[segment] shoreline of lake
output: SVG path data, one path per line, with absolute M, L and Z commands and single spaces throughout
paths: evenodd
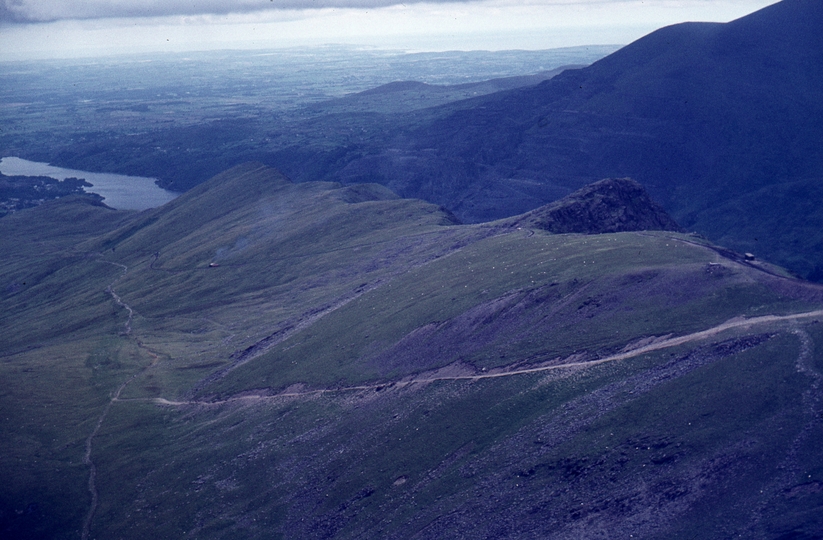
M 121 210 L 144 210 L 161 206 L 179 196 L 178 192 L 163 189 L 156 184 L 156 179 L 147 177 L 132 176 L 110 173 L 99 173 L 63 168 L 50 165 L 46 163 L 31 161 L 11 156 L 0 158 L 0 173 L 11 176 L 47 176 L 61 181 L 71 177 L 84 179 L 93 186 L 84 188 L 86 192 L 95 193 L 103 197 L 104 204 L 113 208 Z

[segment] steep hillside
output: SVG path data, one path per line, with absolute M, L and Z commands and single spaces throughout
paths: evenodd
M 823 530 L 823 462 L 820 457 L 823 368 L 823 288 L 786 277 L 778 267 L 732 257 L 697 237 L 667 230 L 565 235 L 503 223 L 459 226 L 448 212 L 423 201 L 398 198 L 380 186 L 291 182 L 273 169 L 252 163 L 227 171 L 161 208 L 137 214 L 75 200 L 58 200 L 0 220 L 0 246 L 15 255 L 3 261 L 0 324 L 0 406 L 4 419 L 0 436 L 0 529 L 4 538 L 578 538 L 602 535 L 653 538 L 818 536 Z

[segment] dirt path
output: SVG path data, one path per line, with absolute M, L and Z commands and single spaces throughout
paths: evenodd
M 92 521 L 98 505 L 99 497 L 96 485 L 96 467 L 92 459 L 93 446 L 94 440 L 98 434 L 111 408 L 112 404 L 118 401 L 121 394 L 132 381 L 156 365 L 159 361 L 159 356 L 138 341 L 137 346 L 148 353 L 153 359 L 150 364 L 132 375 L 120 385 L 104 408 L 99 417 L 94 429 L 86 440 L 83 462 L 90 469 L 88 487 L 91 498 L 90 508 L 84 520 L 81 537 L 82 540 L 88 540 Z M 108 261 L 99 261 L 122 268 L 124 272 L 106 287 L 106 292 L 111 295 L 116 304 L 128 311 L 128 318 L 124 326 L 124 332 L 120 335 L 129 336 L 132 332 L 132 322 L 134 314 L 134 310 L 120 298 L 114 290 L 114 286 L 128 271 L 128 266 Z
M 800 352 L 798 356 L 796 367 L 798 372 L 810 378 L 811 382 L 808 389 L 803 395 L 803 404 L 808 418 L 810 419 L 794 442 L 790 453 L 794 466 L 794 471 L 799 473 L 800 469 L 797 463 L 796 457 L 800 450 L 802 444 L 810 437 L 812 432 L 821 419 L 821 408 L 823 397 L 821 390 L 823 386 L 823 375 L 814 368 L 814 342 L 811 336 L 804 330 L 800 328 L 795 328 L 792 333 L 800 340 Z
M 823 317 L 823 309 L 808 312 L 786 315 L 769 315 L 751 318 L 735 318 L 708 329 L 681 336 L 660 339 L 632 349 L 594 360 L 573 362 L 513 370 L 467 375 L 420 377 L 385 383 L 300 391 L 284 392 L 272 395 L 243 395 L 216 401 L 195 400 L 175 401 L 162 398 L 139 398 L 127 401 L 148 401 L 165 406 L 185 406 L 189 405 L 212 406 L 241 402 L 253 402 L 271 400 L 286 397 L 297 397 L 333 393 L 405 387 L 405 386 L 443 381 L 473 381 L 552 371 L 570 368 L 584 368 L 632 358 L 652 352 L 706 339 L 729 330 L 756 326 L 764 324 L 795 321 L 808 318 Z
M 132 330 L 131 326 L 134 314 L 133 309 L 125 303 L 122 300 L 116 293 L 113 288 L 117 281 L 128 273 L 128 267 L 125 265 L 108 261 L 99 261 L 104 263 L 119 267 L 123 270 L 122 274 L 116 279 L 106 288 L 106 292 L 111 295 L 115 302 L 122 307 L 128 312 L 128 318 L 124 326 L 124 335 L 130 335 Z
M 93 442 L 106 418 L 111 407 L 131 380 L 130 378 L 118 388 L 113 397 L 106 405 L 97 422 L 94 429 L 86 441 L 86 448 L 83 463 L 90 468 L 88 487 L 92 499 L 90 507 L 83 524 L 81 540 L 87 540 L 89 536 L 90 528 L 98 503 L 98 492 L 96 488 L 96 466 L 91 458 L 93 446 Z
M 809 387 L 802 395 L 803 407 L 807 420 L 788 446 L 783 459 L 776 466 L 775 470 L 780 472 L 761 488 L 760 501 L 751 512 L 748 530 L 741 531 L 743 537 L 756 537 L 764 516 L 768 515 L 774 500 L 794 496 L 806 490 L 819 490 L 819 484 L 804 481 L 806 469 L 803 465 L 802 450 L 808 443 L 815 430 L 819 430 L 821 415 L 821 385 L 823 385 L 823 375 L 814 368 L 814 340 L 803 328 L 795 327 L 791 332 L 799 341 L 799 350 L 796 362 L 796 371 L 812 379 Z

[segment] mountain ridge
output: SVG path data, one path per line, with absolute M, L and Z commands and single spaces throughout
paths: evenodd
M 819 325 L 823 287 L 783 276 L 766 264 L 740 260 L 698 237 L 671 231 L 557 234 L 490 223 L 458 225 L 435 204 L 396 198 L 381 187 L 293 182 L 257 163 L 226 171 L 160 209 L 142 212 L 118 211 L 77 198 L 53 201 L 0 219 L 0 248 L 13 255 L 0 261 L 0 336 L 1 407 L 7 419 L 0 428 L 0 529 L 7 538 L 145 537 L 262 538 L 299 536 L 305 538 L 582 537 L 607 529 L 646 538 L 711 537 L 732 529 L 754 539 L 821 532 L 820 402 L 813 397 L 823 377 L 823 330 Z
M 823 24 L 823 11 L 818 3 L 802 0 L 785 0 L 729 23 L 685 23 L 662 28 L 583 69 L 568 70 L 538 85 L 496 93 L 427 110 L 411 118 L 396 118 L 396 127 L 384 119 L 375 133 L 362 142 L 335 148 L 333 156 L 311 146 L 274 154 L 270 160 L 296 179 L 321 178 L 349 182 L 380 182 L 403 196 L 423 198 L 446 207 L 464 222 L 480 222 L 516 215 L 558 199 L 600 178 L 629 176 L 640 182 L 682 226 L 737 250 L 750 252 L 790 268 L 803 277 L 820 275 L 822 237 L 817 233 L 792 234 L 791 230 L 823 229 L 822 213 L 796 211 L 806 201 L 784 187 L 804 181 L 805 190 L 815 191 L 823 168 L 823 129 L 819 120 L 823 115 L 823 43 L 815 29 Z M 746 215 L 772 202 L 772 207 L 758 224 Z M 765 193 L 769 188 L 783 192 L 777 208 Z M 308 158 L 315 165 L 303 167 Z

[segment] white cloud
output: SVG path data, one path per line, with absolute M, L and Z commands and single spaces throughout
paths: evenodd
M 225 49 L 255 49 L 321 45 L 335 43 L 410 50 L 537 49 L 593 44 L 626 44 L 661 26 L 689 20 L 727 21 L 768 5 L 775 0 L 495 0 L 393 4 L 385 7 L 285 9 L 283 0 L 276 4 L 281 8 L 253 11 L 261 4 L 275 4 L 269 0 L 172 0 L 161 3 L 156 0 L 12 0 L 0 0 L 6 6 L 28 7 L 28 17 L 54 18 L 49 22 L 5 25 L 0 30 L 0 60 L 52 57 L 111 55 L 120 53 Z M 290 0 L 294 6 L 318 6 L 326 2 L 371 4 L 392 3 L 385 0 L 318 0 L 314 2 Z M 70 7 L 86 6 L 70 19 L 65 19 L 72 11 Z M 159 13 L 162 9 L 180 12 L 173 15 Z
M 476 0 L 0 0 L 0 22 L 10 22 L 27 23 L 114 18 L 155 17 L 189 15 L 219 15 L 239 13 L 252 13 L 276 10 L 317 10 L 326 8 L 347 9 L 374 9 L 389 6 L 415 4 L 483 4 Z M 697 5 L 710 9 L 713 4 L 756 4 L 757 0 L 652 0 L 633 2 L 629 0 L 499 0 L 496 4 L 503 8 L 522 8 L 532 6 L 540 6 L 552 8 L 642 4 L 649 6 L 671 6 L 677 9 Z
M 0 14 L 6 21 L 23 22 L 48 22 L 60 20 L 136 17 L 156 17 L 161 16 L 242 13 L 272 10 L 316 9 L 329 7 L 340 8 L 371 8 L 401 3 L 397 0 L 58 0 L 2 0 Z

